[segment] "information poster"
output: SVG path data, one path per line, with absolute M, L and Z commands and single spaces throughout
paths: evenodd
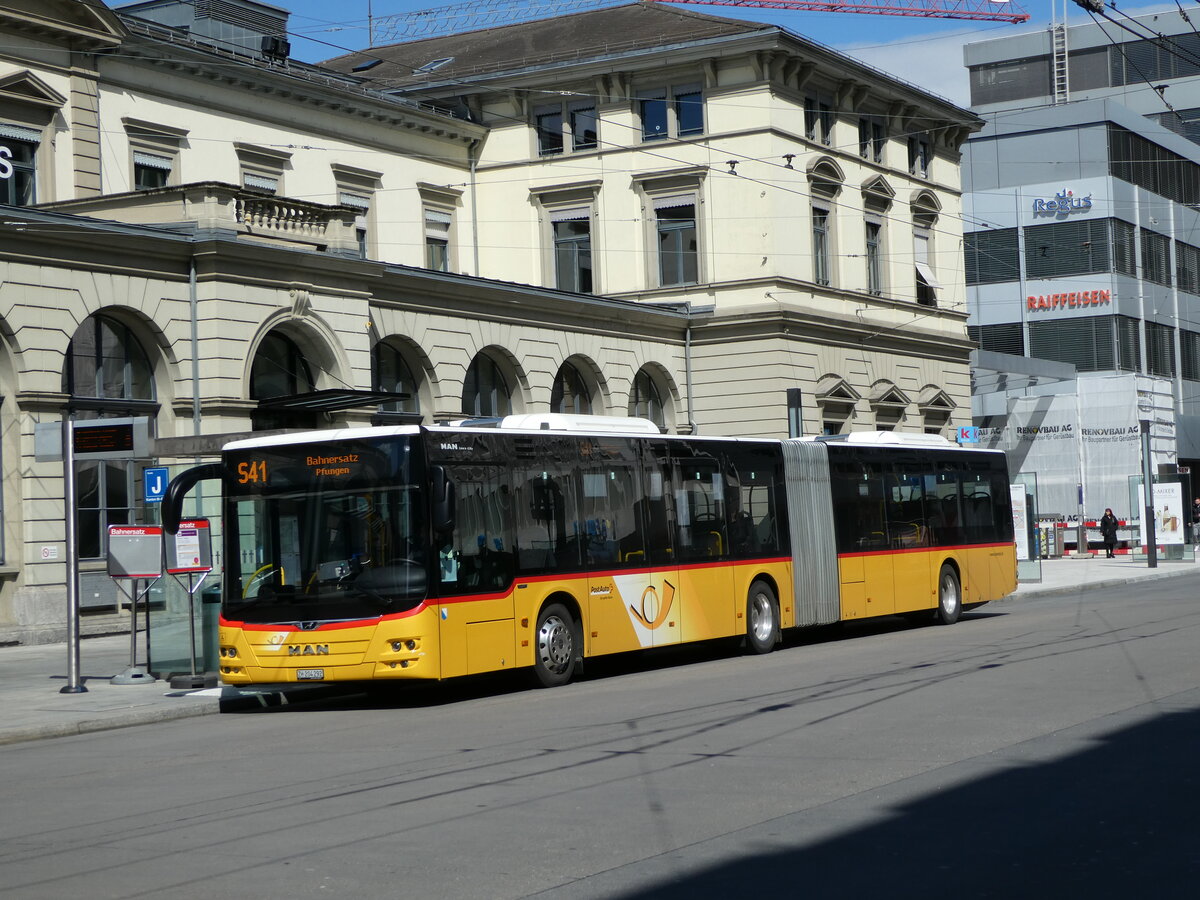
M 1010 486 L 1010 491 L 1017 561 L 1024 561 L 1029 559 L 1029 527 L 1026 490 L 1024 484 L 1014 484 Z

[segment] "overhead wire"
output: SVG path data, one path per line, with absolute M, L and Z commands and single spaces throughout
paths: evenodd
M 808 199 L 812 199 L 811 191 L 783 184 L 777 181 L 755 177 L 748 175 L 744 169 L 740 172 L 725 172 L 719 168 L 721 163 L 714 164 L 710 163 L 708 167 L 710 171 L 716 174 L 725 174 L 740 178 L 771 189 L 784 191 Z M 721 151 L 719 155 L 728 156 L 741 162 L 754 162 L 782 169 L 797 171 L 789 164 L 778 163 L 771 158 L 764 158 L 728 151 Z M 695 160 L 688 160 L 654 151 L 649 151 L 646 147 L 636 148 L 642 153 L 657 157 L 665 161 L 680 165 L 690 165 L 695 164 Z M 956 219 L 972 224 L 989 224 L 980 218 L 949 214 L 943 211 L 937 220 L 941 221 L 945 218 Z M 319 150 L 323 149 L 329 152 L 347 152 L 345 148 L 322 148 L 309 145 L 299 145 L 309 149 Z M 828 149 L 834 153 L 841 151 L 850 155 L 848 147 L 835 147 L 828 144 Z M 944 231 L 939 229 L 936 233 L 958 237 L 961 231 Z M 450 157 L 438 157 L 434 155 L 425 155 L 424 159 L 447 161 Z M 510 121 L 521 124 L 528 124 L 527 120 L 516 117 L 508 117 Z M 722 221 L 734 221 L 741 217 L 722 216 Z M 386 190 L 416 190 L 412 187 L 386 188 Z M 329 42 L 319 42 L 338 49 L 348 49 Z M 902 219 L 888 214 L 885 218 L 903 221 L 907 224 L 907 219 Z M 830 205 L 837 206 L 845 206 L 834 197 Z M 612 142 L 611 146 L 615 148 L 630 149 Z M 923 129 L 914 133 L 929 133 L 932 129 Z M 856 257 L 862 254 L 843 254 L 844 257 Z M 622 125 L 631 130 L 636 130 L 635 126 Z M 605 126 L 610 127 L 618 123 L 607 122 Z M 611 224 L 626 220 L 609 220 Z M 959 127 L 957 123 L 943 127 Z M 529 89 L 529 93 L 535 93 L 536 89 Z M 803 214 L 796 217 L 803 220 Z M 902 139 L 905 135 L 901 134 L 897 136 Z M 604 171 L 602 167 L 595 171 Z M 522 178 L 517 180 L 524 181 L 528 179 Z M 849 207 L 857 211 L 856 207 Z M 499 183 L 493 180 L 492 184 Z M 902 256 L 908 257 L 909 253 Z M 296 199 L 302 199 L 302 195 Z M 293 147 L 297 145 L 287 145 Z

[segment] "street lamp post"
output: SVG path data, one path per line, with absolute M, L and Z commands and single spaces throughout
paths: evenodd
M 1142 512 L 1143 518 L 1143 536 L 1146 541 L 1148 568 L 1157 568 L 1156 530 L 1154 522 L 1153 489 L 1152 472 L 1150 450 L 1150 419 L 1141 419 L 1140 424 L 1142 457 L 1144 508 Z

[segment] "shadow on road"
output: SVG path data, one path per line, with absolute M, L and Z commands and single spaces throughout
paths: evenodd
M 1012 769 L 896 807 L 887 821 L 812 845 L 755 854 L 670 882 L 651 885 L 622 897 L 667 900 L 701 897 L 905 898 L 1181 897 L 1194 896 L 1200 874 L 1200 778 L 1200 710 L 1167 715 L 1103 737 L 1091 748 L 1054 762 Z M 778 823 L 772 842 L 787 842 L 787 820 Z

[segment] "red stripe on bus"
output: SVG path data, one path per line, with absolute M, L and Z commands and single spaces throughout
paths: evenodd
M 776 557 L 734 561 L 717 561 L 685 564 L 678 566 L 657 566 L 572 573 L 561 575 L 545 575 L 516 579 L 506 588 L 500 591 L 480 594 L 462 594 L 426 599 L 410 610 L 350 621 L 323 624 L 304 633 L 352 628 L 411 617 L 416 615 L 435 605 L 480 602 L 503 599 L 515 593 L 519 585 L 591 578 L 609 578 L 620 576 L 696 570 L 737 566 L 777 564 L 791 562 L 791 557 Z M 219 625 L 237 628 L 247 631 L 265 631 L 296 630 L 288 623 L 245 623 L 219 616 Z
M 838 553 L 838 559 L 891 555 L 899 555 L 917 553 L 936 553 L 950 551 L 960 551 L 1000 547 L 1001 548 L 1015 547 L 1015 543 L 1002 542 L 996 543 L 953 545 L 921 546 L 916 547 L 845 553 Z

